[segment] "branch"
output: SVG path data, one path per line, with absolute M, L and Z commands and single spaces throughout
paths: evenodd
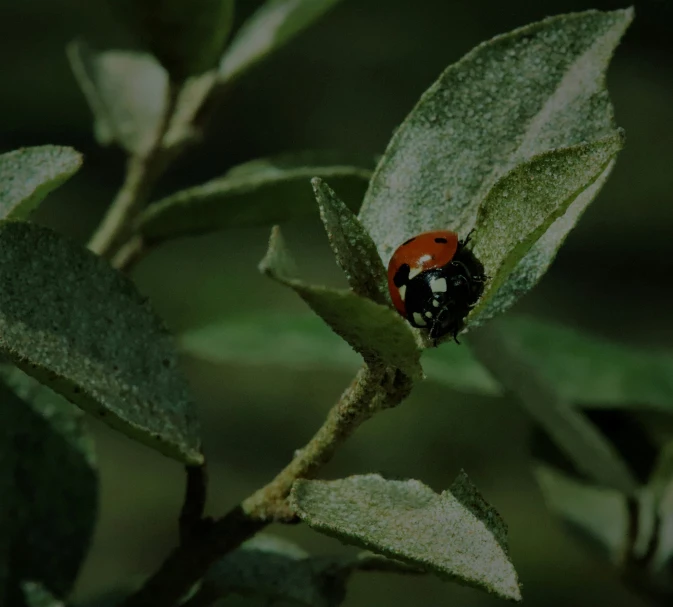
M 146 151 L 132 155 L 128 161 L 124 182 L 110 206 L 89 243 L 89 249 L 102 256 L 111 256 L 117 251 L 121 242 L 129 236 L 131 225 L 137 214 L 147 201 L 151 190 L 172 159 L 176 157 L 176 150 L 164 147 L 163 143 L 177 105 L 180 87 L 171 82 L 168 87 L 166 106 L 153 142 Z
M 214 523 L 208 532 L 189 536 L 184 543 L 177 547 L 161 567 L 140 590 L 124 602 L 123 607 L 170 607 L 178 602 L 203 576 L 210 567 L 216 561 L 275 520 L 293 520 L 294 516 L 287 504 L 286 499 L 295 480 L 313 476 L 330 460 L 338 448 L 365 421 L 378 411 L 397 405 L 410 393 L 412 381 L 398 371 L 374 364 L 363 367 L 328 415 L 323 425 L 305 447 L 296 452 L 294 459 L 268 484 L 245 500 L 242 504 Z
M 186 472 L 187 478 L 184 501 L 179 520 L 179 524 L 181 543 L 185 543 L 190 537 L 200 532 L 205 522 L 203 518 L 207 492 L 207 476 L 205 464 L 198 466 L 186 466 Z

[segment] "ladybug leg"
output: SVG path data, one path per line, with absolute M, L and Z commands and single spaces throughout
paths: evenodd
M 464 240 L 460 241 L 460 245 L 463 247 L 465 246 L 469 243 L 474 232 L 474 227 L 467 235 Z
M 461 343 L 458 339 L 458 329 L 455 329 L 453 333 L 453 337 L 455 342 L 460 345 Z

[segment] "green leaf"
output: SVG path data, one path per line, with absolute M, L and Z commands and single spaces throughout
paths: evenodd
M 500 330 L 535 362 L 540 372 L 566 400 L 587 408 L 616 408 L 630 410 L 655 410 L 673 414 L 673 354 L 646 351 L 611 342 L 550 322 L 515 316 L 499 320 Z M 273 365 L 306 370 L 335 368 L 351 372 L 358 368 L 359 360 L 356 354 L 317 317 L 308 313 L 265 313 L 229 318 L 189 330 L 180 336 L 180 346 L 190 354 L 215 363 Z M 437 382 L 459 392 L 499 396 L 504 391 L 476 359 L 468 347 L 444 347 L 424 350 L 422 360 L 427 380 Z
M 82 247 L 41 226 L 20 222 L 0 223 L 0 247 L 3 251 L 0 261 L 0 351 L 26 372 L 112 427 L 185 463 L 198 464 L 202 462 L 198 424 L 188 387 L 177 367 L 177 354 L 163 324 L 139 294 L 131 281 L 111 268 L 107 263 Z
M 315 529 L 349 544 L 354 544 L 416 566 L 445 578 L 479 588 L 511 600 L 522 600 L 516 572 L 508 557 L 505 524 L 462 472 L 449 491 L 438 494 L 418 481 L 391 481 L 374 474 L 352 477 L 331 482 L 300 480 L 294 484 L 291 496 L 292 505 L 302 520 Z
M 614 165 L 614 159 L 605 169 L 602 174 L 571 203 L 564 215 L 555 220 L 548 229 L 532 246 L 511 272 L 486 304 L 480 310 L 471 321 L 474 326 L 500 312 L 507 310 L 522 296 L 535 286 L 548 269 L 570 230 L 575 226 L 582 214 L 598 193 L 607 179 Z
M 316 204 L 311 190 L 310 179 L 316 176 L 327 178 L 342 190 L 350 207 L 358 209 L 370 175 L 368 170 L 352 166 L 291 166 L 286 162 L 282 166 L 270 160 L 258 160 L 233 169 L 225 176 L 171 195 L 148 208 L 140 217 L 137 229 L 147 241 L 158 241 L 184 236 L 205 233 L 228 228 L 270 224 L 316 213 Z
M 83 157 L 75 150 L 69 147 L 46 145 L 20 149 L 0 155 L 0 219 L 26 219 L 50 192 L 61 185 L 80 169 Z
M 109 0 L 110 4 L 122 15 L 127 23 L 138 35 L 140 39 L 165 68 L 175 82 L 181 82 L 190 76 L 200 74 L 215 67 L 220 57 L 230 33 L 233 22 L 235 0 L 194 0 L 187 2 L 180 0 Z
M 319 18 L 340 0 L 268 0 L 246 21 L 234 37 L 220 63 L 220 80 L 231 81 L 289 41 Z
M 545 152 L 518 166 L 500 179 L 491 189 L 479 209 L 476 231 L 472 237 L 472 251 L 483 265 L 488 278 L 484 294 L 468 318 L 468 326 L 476 325 L 504 310 L 503 303 L 497 299 L 497 291 L 510 277 L 516 266 L 556 219 L 564 215 L 569 206 L 602 175 L 623 144 L 623 133 L 616 132 L 607 137 L 591 143 Z
M 127 51 L 116 51 L 96 52 L 79 40 L 67 46 L 67 54 L 74 74 L 85 96 L 94 116 L 94 129 L 98 142 L 102 145 L 118 144 L 131 154 L 141 154 L 147 151 L 154 141 L 165 109 L 168 83 L 167 73 L 151 55 Z
M 669 352 L 650 351 L 616 343 L 562 325 L 525 317 L 512 317 L 499 321 L 500 328 L 514 346 L 526 352 L 528 359 L 534 361 L 539 370 L 565 398 L 586 406 L 617 407 L 627 409 L 653 409 L 668 413 L 673 413 L 673 355 Z M 450 350 L 443 348 L 427 354 L 438 360 L 442 358 L 439 350 Z
M 361 354 L 366 362 L 381 361 L 400 369 L 412 377 L 420 377 L 422 373 L 419 362 L 420 353 L 410 326 L 397 314 L 389 308 L 357 295 L 351 291 L 308 285 L 294 278 L 294 263 L 285 248 L 280 230 L 277 225 L 272 231 L 268 252 L 260 264 L 260 271 L 284 285 L 291 288 L 339 335 L 356 351 Z
M 245 595 L 262 596 L 274 601 L 288 601 L 293 604 L 311 607 L 335 607 L 341 604 L 345 596 L 347 579 L 352 570 L 352 559 L 340 558 L 312 558 L 297 546 L 279 538 L 261 535 L 255 538 L 222 559 L 209 570 L 203 582 L 202 593 L 209 592 L 213 596 L 225 595 L 231 592 Z
M 12 390 L 0 383 L 0 485 L 3 497 L 0 506 L 1 559 L 9 572 L 2 605 L 24 606 L 22 583 L 27 580 L 40 582 L 59 596 L 66 596 L 72 588 L 82 562 L 87 552 L 96 520 L 98 489 L 91 441 L 85 431 L 83 416 L 79 410 L 17 370 L 3 369 L 3 375 L 12 386 Z
M 24 582 L 22 585 L 25 599 L 27 607 L 65 607 L 65 603 L 56 599 L 45 587 L 38 583 L 34 582 Z
M 349 208 L 338 198 L 333 190 L 318 177 L 311 180 L 320 211 L 320 214 L 337 261 L 347 276 L 351 289 L 357 294 L 384 305 L 389 303 L 386 273 L 374 244 L 369 235 Z
M 449 67 L 425 93 L 394 135 L 374 174 L 360 214 L 361 220 L 372 236 L 385 264 L 400 243 L 422 231 L 449 228 L 465 236 L 475 225 L 480 204 L 497 181 L 516 166 L 547 150 L 578 145 L 608 136 L 615 131 L 612 108 L 605 87 L 605 70 L 616 45 L 632 18 L 632 9 L 609 12 L 590 11 L 553 17 L 497 37 L 478 46 L 457 63 Z
M 572 525 L 575 530 L 579 531 L 582 538 L 601 548 L 605 555 L 615 562 L 619 562 L 625 554 L 629 540 L 629 515 L 626 497 L 617 491 L 593 485 L 571 477 L 549 466 L 537 463 L 533 469 L 548 508 L 558 516 Z
M 191 329 L 180 336 L 179 343 L 186 352 L 214 363 L 224 363 L 262 365 L 269 364 L 308 370 L 338 368 L 354 372 L 361 364 L 360 357 L 315 314 L 264 314 L 228 318 L 214 324 Z M 268 347 L 270 343 L 274 344 L 273 348 Z

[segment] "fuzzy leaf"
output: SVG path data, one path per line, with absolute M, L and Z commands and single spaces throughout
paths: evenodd
M 372 236 L 385 264 L 400 243 L 422 231 L 449 228 L 464 236 L 475 226 L 479 205 L 494 184 L 511 169 L 545 151 L 595 141 L 614 132 L 613 112 L 605 87 L 605 71 L 615 47 L 632 18 L 632 9 L 609 12 L 590 11 L 553 17 L 497 37 L 478 46 L 457 63 L 449 67 L 425 93 L 394 135 L 374 174 L 360 214 L 361 220 Z
M 472 237 L 472 250 L 483 266 L 488 279 L 485 292 L 476 308 L 470 314 L 467 325 L 476 324 L 504 310 L 501 303 L 495 306 L 490 300 L 508 279 L 520 261 L 557 218 L 562 217 L 570 205 L 602 175 L 623 144 L 623 134 L 618 131 L 607 137 L 591 143 L 545 152 L 518 166 L 500 179 L 491 189 L 480 207 L 476 231 Z
M 190 76 L 200 74 L 216 66 L 229 36 L 233 22 L 235 0 L 194 0 L 187 2 L 180 0 L 108 0 L 115 10 L 120 14 L 176 82 L 181 82 Z
M 281 47 L 319 18 L 340 0 L 267 0 L 264 4 L 244 23 L 231 42 L 220 63 L 220 79 L 224 81 L 233 80 L 270 54 Z
M 22 222 L 0 223 L 0 282 L 4 285 L 0 292 L 0 351 L 15 364 L 43 383 L 114 428 L 181 461 L 192 464 L 202 463 L 198 424 L 187 384 L 178 369 L 177 354 L 163 324 L 139 294 L 130 280 L 112 269 L 104 260 L 46 228 Z
M 43 585 L 35 582 L 25 582 L 22 584 L 26 605 L 28 607 L 65 607 L 65 603 L 56 599 Z
M 510 600 L 522 600 L 516 572 L 508 557 L 505 525 L 497 514 L 482 498 L 463 472 L 448 491 L 438 494 L 418 481 L 391 481 L 374 474 L 352 477 L 331 482 L 300 480 L 294 484 L 291 496 L 292 505 L 302 520 L 315 529 L 349 544 L 354 544 L 416 566 L 448 579 L 476 587 Z
M 67 49 L 71 67 L 93 113 L 96 137 L 101 146 L 116 143 L 132 154 L 142 154 L 151 146 L 155 139 L 165 107 L 168 82 L 167 73 L 151 55 L 127 51 L 116 51 L 96 52 L 82 42 L 77 41 L 70 44 Z
M 47 145 L 20 149 L 0 155 L 0 219 L 26 219 L 50 192 L 61 185 L 80 169 L 83 157 L 75 150 L 69 147 Z
M 389 308 L 357 295 L 351 291 L 308 285 L 294 277 L 294 263 L 285 248 L 279 228 L 275 226 L 272 232 L 268 252 L 260 264 L 260 270 L 266 275 L 291 288 L 338 334 L 356 351 L 362 355 L 365 361 L 380 360 L 402 370 L 411 377 L 419 377 L 422 373 L 419 362 L 420 353 L 410 326 L 397 314 Z
M 596 544 L 616 563 L 623 556 L 629 540 L 629 513 L 625 496 L 614 490 L 589 484 L 569 476 L 549 466 L 537 463 L 534 469 L 535 475 L 547 505 L 549 509 L 580 532 L 584 539 L 589 539 Z
M 614 159 L 605 169 L 602 174 L 571 203 L 565 214 L 554 221 L 546 232 L 532 246 L 496 291 L 492 293 L 490 298 L 474 315 L 470 322 L 474 326 L 508 309 L 522 296 L 535 286 L 548 269 L 569 232 L 576 224 L 585 210 L 596 196 L 607 179 L 614 165 Z
M 316 177 L 312 181 L 313 188 L 330 244 L 335 254 L 337 261 L 347 276 L 351 289 L 357 294 L 384 305 L 389 303 L 386 273 L 374 244 L 369 235 L 349 208 L 340 200 L 332 189 L 320 179 Z
M 5 551 L 1 556 L 9 572 L 2 605 L 24 606 L 22 583 L 27 580 L 39 581 L 61 597 L 67 595 L 71 590 L 82 562 L 87 552 L 96 520 L 98 491 L 92 442 L 86 434 L 81 412 L 61 398 L 15 369 L 3 369 L 3 376 L 13 388 L 0 383 L 0 483 L 3 495 L 0 504 L 1 549 Z
M 225 176 L 171 195 L 148 208 L 140 217 L 137 228 L 147 241 L 159 241 L 182 236 L 205 233 L 227 228 L 270 224 L 316 213 L 316 203 L 311 191 L 310 178 L 317 176 L 328 178 L 342 189 L 351 208 L 359 208 L 370 174 L 368 170 L 352 166 L 279 166 L 271 162 L 257 161 L 257 164 L 247 163 L 237 171 L 233 169 Z

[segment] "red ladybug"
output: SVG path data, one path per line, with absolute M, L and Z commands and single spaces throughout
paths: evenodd
M 457 340 L 457 336 L 469 311 L 476 303 L 483 292 L 485 278 L 482 265 L 465 247 L 470 237 L 461 242 L 455 232 L 441 230 L 422 233 L 402 243 L 393 254 L 388 267 L 388 284 L 391 297 L 396 309 L 412 326 L 427 329 L 432 339 L 437 339 L 450 333 Z

